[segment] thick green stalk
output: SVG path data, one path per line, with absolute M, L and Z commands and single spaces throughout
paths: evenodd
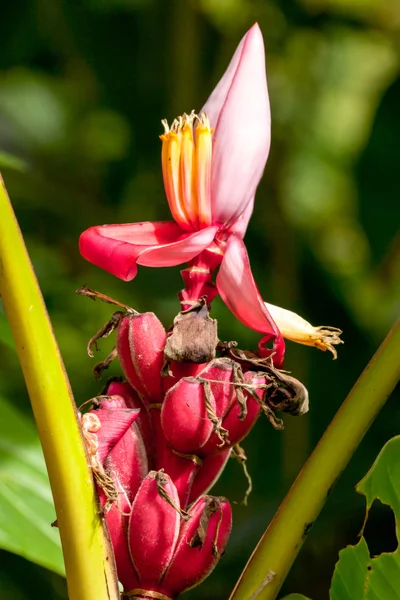
M 76 416 L 76 412 L 68 380 L 37 281 L 2 179 L 0 175 L 0 294 L 10 323 L 29 394 L 45 458 L 54 500 L 65 562 L 69 596 L 70 600 L 116 600 L 119 596 L 115 577 L 113 557 L 103 531 L 96 504 L 91 474 L 88 467 Z
M 314 450 L 251 556 L 229 600 L 274 600 L 278 593 L 296 557 L 309 530 L 322 508 L 334 484 L 348 463 L 354 452 L 400 378 L 400 320 L 393 328 L 376 353 L 358 380 Z

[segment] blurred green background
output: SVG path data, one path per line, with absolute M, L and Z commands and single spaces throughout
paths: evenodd
M 154 270 L 141 268 L 135 281 L 125 284 L 84 261 L 76 250 L 79 233 L 92 224 L 169 219 L 160 170 L 160 121 L 201 107 L 226 67 L 240 37 L 257 20 L 265 38 L 273 128 L 271 153 L 246 238 L 255 278 L 267 301 L 297 311 L 313 323 L 340 327 L 344 332 L 338 360 L 311 348 L 287 345 L 286 368 L 309 387 L 310 413 L 302 418 L 285 417 L 285 432 L 275 432 L 262 417 L 244 444 L 254 488 L 247 507 L 240 505 L 247 485 L 239 464 L 230 464 L 214 490 L 234 500 L 234 529 L 227 551 L 213 575 L 200 587 L 185 594 L 186 599 L 226 600 L 250 553 L 309 454 L 359 374 L 398 315 L 400 286 L 399 184 L 400 94 L 400 4 L 389 0 L 166 0 L 15 0 L 0 6 L 0 165 L 46 301 L 78 404 L 97 394 L 103 386 L 90 375 L 93 363 L 86 354 L 86 341 L 109 317 L 113 308 L 75 295 L 75 290 L 84 283 L 143 311 L 154 311 L 167 326 L 179 309 L 176 294 L 182 286 L 178 268 Z M 364 518 L 364 499 L 353 490 L 385 442 L 400 431 L 399 395 L 394 394 L 364 440 L 328 501 L 287 580 L 282 594 L 298 590 L 316 600 L 326 599 L 338 549 L 355 542 Z M 43 598 L 59 600 L 67 597 L 63 578 L 18 556 L 0 550 L 0 598 L 16 600 Z M 16 408 L 13 419 L 31 415 L 29 401 L 4 315 L 0 307 L 0 389 L 3 439 L 10 435 L 6 412 Z M 396 547 L 393 516 L 390 510 L 374 504 L 365 534 L 374 554 Z M 212 313 L 219 321 L 220 339 L 237 339 L 242 347 L 255 347 L 259 336 L 237 323 L 218 299 Z M 8 501 L 13 509 L 23 500 L 17 530 L 25 532 L 23 520 L 35 522 L 35 497 L 21 491 Z M 23 464 L 39 452 L 29 422 L 18 442 Z M 6 445 L 0 442 L 0 485 L 4 491 L 8 464 Z M 35 551 L 35 534 L 28 529 L 24 557 Z M 113 342 L 103 342 L 97 360 L 105 357 Z M 6 542 L 0 533 L 0 546 L 12 548 L 13 534 Z M 40 528 L 46 537 L 50 528 L 47 518 Z

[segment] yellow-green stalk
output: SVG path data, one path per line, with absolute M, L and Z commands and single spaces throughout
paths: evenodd
M 11 328 L 31 401 L 47 467 L 55 505 L 66 569 L 69 600 L 115 600 L 119 597 L 112 553 L 104 533 L 96 502 L 93 484 L 79 430 L 76 411 L 69 383 L 38 284 L 17 222 L 3 182 L 0 175 L 0 293 Z

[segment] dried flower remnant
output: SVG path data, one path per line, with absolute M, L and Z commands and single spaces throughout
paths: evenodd
M 198 364 L 206 363 L 216 357 L 216 352 L 219 341 L 217 334 L 217 321 L 210 318 L 205 296 L 202 296 L 199 301 L 184 311 L 182 311 L 175 317 L 172 332 L 168 337 L 164 352 L 166 361 L 190 362 Z

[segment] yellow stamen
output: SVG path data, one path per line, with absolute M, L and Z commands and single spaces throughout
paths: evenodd
M 186 123 L 182 130 L 181 160 L 180 167 L 181 179 L 182 201 L 187 214 L 192 225 L 197 228 L 198 224 L 197 207 L 198 207 L 197 198 L 197 194 L 195 176 L 195 158 L 196 151 L 193 136 L 193 131 L 192 124 Z
M 181 117 L 175 119 L 170 128 L 166 120 L 162 121 L 164 128 L 164 134 L 160 136 L 163 143 L 162 148 L 162 164 L 164 183 L 167 197 L 171 212 L 175 220 L 185 229 L 198 229 L 210 225 L 212 221 L 210 185 L 211 175 L 212 141 L 212 132 L 207 116 L 203 113 L 199 116 L 193 112 L 189 115 L 185 114 Z M 193 129 L 195 121 L 198 125 Z
M 266 303 L 265 304 L 267 308 L 279 329 L 283 337 L 295 342 L 310 346 L 313 346 L 323 351 L 329 350 L 333 354 L 333 358 L 337 359 L 337 352 L 334 346 L 344 342 L 340 338 L 341 330 L 333 327 L 325 326 L 314 327 L 304 319 L 295 313 L 285 309 Z
M 181 202 L 181 183 L 179 173 L 179 167 L 181 151 L 181 132 L 176 133 L 172 130 L 162 136 L 163 141 L 162 152 L 162 165 L 164 185 L 171 212 L 174 219 L 183 226 L 190 224 Z
M 204 113 L 201 114 L 199 124 L 197 125 L 195 134 L 196 140 L 196 171 L 197 181 L 198 203 L 198 212 L 200 225 L 207 226 L 211 224 L 211 195 L 210 191 L 211 179 L 212 141 L 211 139 L 212 131 L 209 124 L 208 119 Z

